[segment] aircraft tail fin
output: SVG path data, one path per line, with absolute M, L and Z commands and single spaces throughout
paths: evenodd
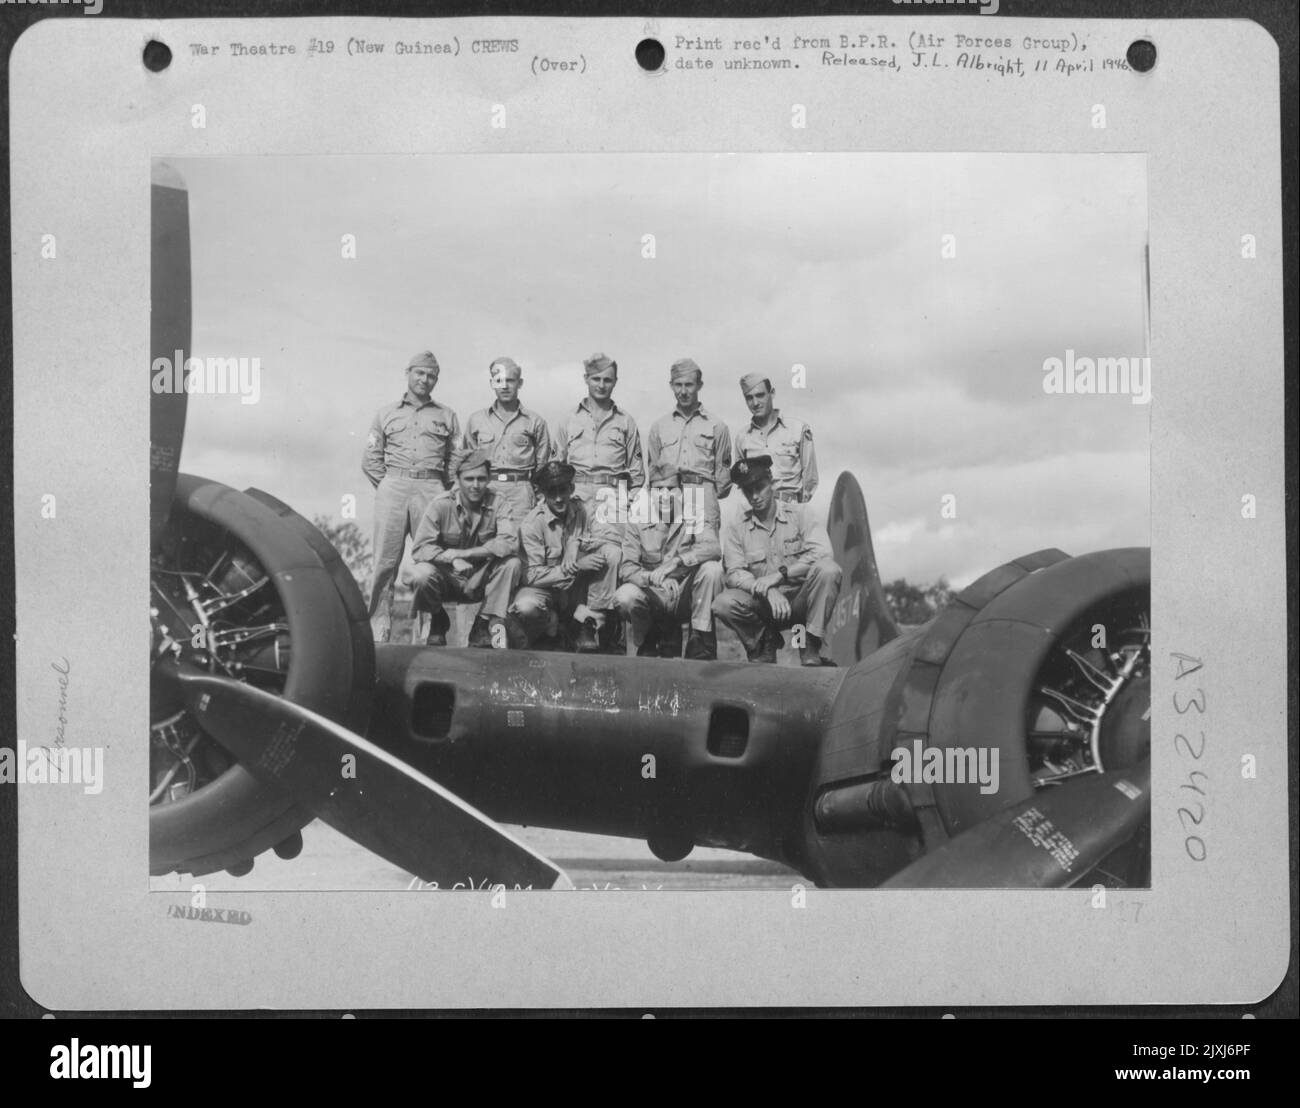
M 831 658 L 841 667 L 849 666 L 870 654 L 898 635 L 899 631 L 887 604 L 877 567 L 865 501 L 857 480 L 847 471 L 841 474 L 833 491 L 827 526 L 834 556 L 843 572 L 840 594 L 826 636 Z

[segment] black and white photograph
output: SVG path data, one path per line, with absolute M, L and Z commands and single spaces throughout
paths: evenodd
M 1013 888 L 1147 885 L 1150 684 L 1148 271 L 1145 159 L 1140 155 L 809 154 L 805 155 L 551 155 L 194 159 L 154 163 L 154 446 L 170 447 L 153 474 L 150 867 L 164 889 L 193 874 L 230 888 L 535 888 L 567 883 L 605 889 L 840 887 Z
M 989 4 L 890 5 L 859 14 L 566 17 L 472 14 L 137 18 L 105 10 L 31 22 L 9 52 L 15 543 L 13 745 L 0 745 L 0 803 L 12 805 L 22 1014 L 543 1012 L 956 1014 L 1055 1006 L 1217 1005 L 1237 1015 L 1275 1013 L 1291 944 L 1287 639 L 1281 106 L 1277 42 L 1250 19 L 1038 18 Z

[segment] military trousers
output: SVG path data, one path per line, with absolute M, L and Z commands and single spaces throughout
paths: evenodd
M 386 474 L 376 489 L 373 552 L 374 563 L 369 612 L 375 641 L 387 642 L 390 636 L 392 617 L 391 609 L 393 593 L 399 568 L 404 555 L 407 538 L 415 534 L 429 501 L 446 489 L 441 478 L 416 479 Z
M 672 581 L 669 587 L 626 583 L 618 589 L 615 598 L 618 609 L 630 625 L 634 646 L 640 649 L 650 628 L 661 621 L 677 624 L 689 618 L 692 629 L 699 632 L 713 631 L 713 605 L 721 590 L 723 573 L 720 561 L 709 561 L 690 568 L 685 577 Z
M 716 490 L 712 482 L 702 483 L 683 482 L 680 491 L 682 499 L 681 510 L 692 533 L 698 534 L 707 529 L 716 535 L 720 532 L 721 520 L 720 504 L 716 494 Z
M 425 562 L 418 562 L 406 577 L 415 592 L 413 605 L 416 610 L 427 611 L 436 616 L 443 611 L 444 604 L 449 601 L 472 603 L 482 602 L 481 617 L 505 619 L 512 598 L 522 578 L 523 566 L 520 557 L 494 558 L 476 565 L 466 574 L 457 573 L 449 566 Z
M 717 619 L 736 633 L 749 655 L 758 651 L 765 631 L 775 632 L 795 624 L 803 624 L 808 634 L 822 639 L 838 597 L 842 572 L 838 564 L 831 559 L 824 559 L 814 564 L 808 576 L 801 581 L 784 583 L 775 587 L 791 602 L 790 618 L 778 624 L 766 598 L 756 598 L 746 590 L 726 588 L 714 602 L 713 611 Z
M 579 573 L 574 583 L 568 587 L 546 586 L 524 586 L 518 590 L 509 609 L 527 635 L 530 645 L 544 634 L 556 635 L 561 618 L 582 618 L 584 607 L 592 612 L 608 612 L 613 609 L 622 547 L 611 557 L 606 546 L 601 548 L 606 551 L 606 566 L 600 571 Z
M 496 496 L 498 503 L 508 509 L 510 517 L 519 525 L 536 505 L 536 493 L 528 481 L 500 481 L 493 479 L 489 486 Z

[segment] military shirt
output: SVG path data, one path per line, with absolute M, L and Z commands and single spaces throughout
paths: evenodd
M 688 417 L 677 410 L 653 423 L 647 437 L 647 448 L 650 484 L 655 485 L 682 473 L 695 475 L 712 483 L 719 499 L 729 492 L 731 485 L 729 473 L 732 460 L 731 435 L 725 424 L 712 418 L 701 405 Z
M 797 565 L 811 566 L 832 554 L 824 525 L 809 520 L 807 508 L 776 499 L 773 518 L 768 526 L 760 522 L 752 509 L 745 510 L 726 527 L 723 542 L 723 565 L 726 586 L 749 592 L 757 579 L 778 572 L 782 564 L 792 569 Z
M 601 541 L 592 537 L 586 509 L 577 497 L 571 499 L 565 516 L 555 516 L 544 501 L 537 504 L 525 518 L 520 529 L 522 546 L 527 563 L 524 584 L 532 587 L 569 586 L 574 579 L 560 568 L 563 562 L 576 559 L 585 549 L 595 549 Z
M 682 580 L 698 564 L 722 558 L 718 534 L 710 528 L 694 531 L 686 526 L 684 517 L 653 523 L 626 523 L 619 576 L 620 583 L 630 583 L 643 586 L 649 583 L 649 574 L 670 558 L 678 558 L 683 564 L 669 576 Z
M 580 483 L 594 475 L 613 476 L 626 472 L 630 475 L 630 488 L 638 488 L 645 484 L 645 473 L 639 432 L 633 419 L 615 404 L 608 414 L 601 413 L 587 397 L 557 425 L 554 438 L 556 458 L 573 466 L 577 472 L 576 480 Z
M 427 469 L 448 472 L 451 455 L 460 436 L 459 422 L 454 410 L 431 399 L 421 404 L 408 392 L 397 402 L 383 407 L 376 413 L 368 437 L 363 460 L 363 470 L 373 485 L 377 486 L 387 470 L 392 468 Z
M 530 472 L 546 464 L 551 459 L 552 443 L 545 422 L 540 416 L 522 406 L 512 413 L 503 410 L 495 401 L 490 407 L 476 411 L 468 418 L 463 435 L 451 463 L 451 474 L 455 473 L 456 464 L 465 456 L 477 449 L 489 450 L 493 472 L 504 470 Z
M 519 548 L 519 529 L 507 503 L 498 499 L 492 489 L 488 489 L 480 506 L 477 520 L 472 519 L 471 510 L 459 488 L 435 496 L 426 508 L 413 540 L 412 559 L 417 562 L 436 562 L 441 554 L 485 546 L 494 557 L 505 558 L 517 553 Z
M 752 421 L 739 430 L 735 438 L 735 458 L 766 455 L 772 457 L 772 475 L 774 488 L 779 493 L 794 494 L 799 501 L 806 503 L 811 499 L 818 485 L 818 475 L 811 429 L 800 420 L 785 420 L 777 409 L 772 424 L 766 428 L 756 427 Z

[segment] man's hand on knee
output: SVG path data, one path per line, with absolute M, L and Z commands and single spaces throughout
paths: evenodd
M 771 588 L 766 594 L 766 600 L 772 612 L 773 617 L 777 623 L 785 623 L 791 618 L 791 603 L 779 589 Z

